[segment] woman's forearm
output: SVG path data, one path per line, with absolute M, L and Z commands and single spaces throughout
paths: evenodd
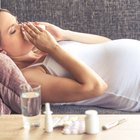
M 106 37 L 98 35 L 91 34 L 85 33 L 76 32 L 68 30 L 61 29 L 61 28 L 49 23 L 41 22 L 40 23 L 46 26 L 47 31 L 49 31 L 57 41 L 61 41 L 66 40 L 75 41 L 88 44 L 102 43 L 103 42 L 110 41 L 110 39 Z
M 68 30 L 63 31 L 65 32 L 64 35 L 64 40 L 68 40 L 75 41 L 83 43 L 91 44 L 100 43 L 106 42 L 112 40 L 106 37 L 97 35 L 84 33 L 76 32 Z

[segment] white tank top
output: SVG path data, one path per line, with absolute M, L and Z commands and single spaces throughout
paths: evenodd
M 60 42 L 61 47 L 70 54 L 77 59 L 85 63 L 90 67 L 108 84 L 108 88 L 105 93 L 101 96 L 86 100 L 70 103 L 71 104 L 94 105 L 104 107 L 112 108 L 122 110 L 128 110 L 135 111 L 140 109 L 140 74 L 140 41 L 129 39 L 119 39 L 121 40 L 116 40 L 104 43 L 98 44 L 86 44 L 70 41 L 66 41 Z M 48 70 L 52 75 L 68 77 L 72 78 L 71 74 L 55 61 L 52 57 L 48 56 L 44 59 L 43 64 Z

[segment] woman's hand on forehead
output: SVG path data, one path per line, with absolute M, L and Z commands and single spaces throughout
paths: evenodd
M 43 29 L 37 25 L 34 24 L 30 22 L 26 22 L 28 23 L 23 23 L 22 26 L 22 30 L 24 30 L 27 34 L 26 33 L 28 40 L 29 38 L 29 41 L 33 44 L 39 49 L 44 52 L 47 52 L 48 54 L 48 49 L 51 48 L 51 47 L 56 45 L 57 43 L 55 39 L 48 31 Z
M 21 28 L 23 32 L 26 32 L 26 36 L 28 37 L 29 41 L 30 41 L 33 43 L 35 43 L 31 41 L 34 39 L 36 39 L 39 34 L 43 31 L 41 28 L 39 28 L 32 23 L 30 22 L 26 22 L 28 23 L 22 23 L 22 27 Z
M 43 28 L 37 28 L 39 27 L 34 24 L 35 23 L 30 22 L 26 22 L 28 23 L 22 23 L 23 27 L 26 27 L 24 28 L 28 30 L 27 31 L 31 32 L 32 31 L 33 31 L 37 34 L 41 33 L 39 32 L 44 30 L 41 29 Z M 25 25 L 26 25 L 27 26 L 25 26 Z M 29 28 L 26 28 L 27 27 Z

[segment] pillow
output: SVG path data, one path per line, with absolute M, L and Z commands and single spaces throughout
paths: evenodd
M 11 114 L 12 112 L 19 113 L 21 112 L 20 105 L 20 95 L 21 91 L 19 87 L 21 83 L 27 83 L 27 82 L 24 77 L 21 71 L 20 70 L 9 56 L 5 55 L 7 54 L 0 53 L 0 114 Z

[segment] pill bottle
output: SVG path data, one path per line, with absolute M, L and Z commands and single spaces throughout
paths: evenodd
M 85 132 L 88 134 L 95 134 L 99 133 L 99 119 L 98 112 L 95 110 L 88 110 L 86 111 L 85 112 Z

